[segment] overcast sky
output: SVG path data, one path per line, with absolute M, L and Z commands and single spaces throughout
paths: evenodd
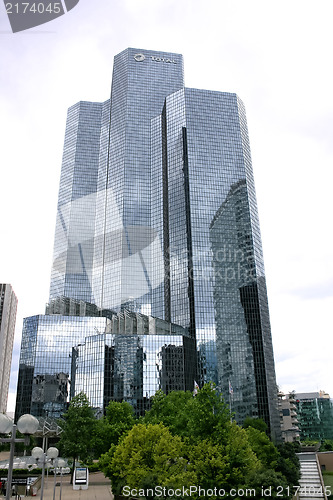
M 0 240 L 0 282 L 12 284 L 19 301 L 8 411 L 14 411 L 19 352 L 23 317 L 43 313 L 48 297 L 58 191 L 67 108 L 79 100 L 103 101 L 109 98 L 114 55 L 128 47 L 184 54 L 186 86 L 237 93 L 246 106 L 263 244 L 277 376 L 277 381 L 282 390 L 302 392 L 325 390 L 333 397 L 332 358 L 333 270 L 332 227 L 333 141 L 332 1 L 281 0 L 80 0 L 79 4 L 67 14 L 49 23 L 25 32 L 12 34 L 3 3 L 0 7 L 0 116 L 1 138 L 0 203 L 1 207 Z

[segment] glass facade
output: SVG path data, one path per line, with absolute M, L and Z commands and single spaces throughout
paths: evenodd
M 333 440 L 333 401 L 327 394 L 317 393 L 303 393 L 299 394 L 294 394 L 297 417 L 299 422 L 301 442 L 306 440 L 322 442 L 325 440 Z
M 74 396 L 74 389 L 71 385 L 71 370 L 73 361 L 72 354 L 72 347 L 83 342 L 89 336 L 96 335 L 96 331 L 105 331 L 108 319 L 99 317 L 78 317 L 55 315 L 39 315 L 24 319 L 23 327 L 17 393 L 16 418 L 23 414 L 28 413 L 38 416 L 46 416 L 58 418 L 66 411 L 70 396 Z
M 193 375 L 185 369 L 185 360 L 193 360 L 196 346 L 187 339 L 183 328 L 159 319 L 125 311 L 113 316 L 105 332 L 86 338 L 84 343 L 73 347 L 73 356 L 76 360 L 74 367 L 75 372 L 71 372 L 71 379 L 75 381 L 75 393 L 82 391 L 87 395 L 92 405 L 97 408 L 105 408 L 110 400 L 126 401 L 132 404 L 138 414 L 142 414 L 145 409 L 149 408 L 150 398 L 160 389 L 167 393 L 172 390 L 184 390 L 192 388 Z
M 240 423 L 247 416 L 264 418 L 273 434 L 278 435 L 280 430 L 274 363 L 260 233 L 244 105 L 235 94 L 184 88 L 182 55 L 134 49 L 127 49 L 115 57 L 111 96 L 105 103 L 81 102 L 69 109 L 60 188 L 50 295 L 51 304 L 61 296 L 92 304 L 101 309 L 152 316 L 181 326 L 184 330 L 183 341 L 196 346 L 196 358 L 185 357 L 186 387 L 193 386 L 194 378 L 200 384 L 213 381 L 230 404 Z M 77 352 L 79 367 L 75 377 L 76 383 L 88 390 L 82 366 L 88 366 L 87 353 L 95 352 L 101 367 L 108 347 L 111 358 L 125 339 L 104 333 L 109 337 L 91 336 Z M 162 364 L 161 373 L 169 366 L 170 373 L 161 378 L 160 384 L 167 388 L 181 354 L 181 344 L 161 342 L 156 350 L 173 361 Z M 121 391 L 118 381 L 109 392 L 113 397 L 137 397 L 133 387 L 141 386 L 140 369 L 135 376 L 131 375 Z M 122 364 L 134 367 L 140 352 L 145 352 L 143 338 L 137 335 L 125 361 L 121 353 Z M 101 372 L 93 383 L 101 388 L 103 377 Z M 110 362 L 116 375 L 116 361 Z M 105 397 L 102 390 L 95 401 Z M 58 312 L 49 308 L 49 315 Z
M 19 372 L 16 413 L 16 418 L 25 413 L 31 413 L 37 416 L 59 418 L 66 410 L 70 399 L 82 391 L 86 393 L 92 405 L 102 412 L 110 400 L 127 401 L 131 403 L 139 415 L 149 406 L 150 397 L 160 388 L 167 393 L 172 390 L 183 390 L 192 389 L 193 371 L 186 370 L 185 366 L 192 364 L 195 356 L 195 346 L 186 336 L 183 328 L 160 319 L 125 311 L 117 314 L 108 311 L 109 318 L 102 317 L 66 316 L 55 314 L 30 317 L 24 320 Z

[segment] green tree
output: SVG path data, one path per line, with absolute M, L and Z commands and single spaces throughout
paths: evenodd
M 279 498 L 282 500 L 287 500 L 291 498 L 293 494 L 294 489 L 289 486 L 285 478 L 282 474 L 271 469 L 262 469 L 249 475 L 247 479 L 248 488 L 255 489 L 256 491 L 256 498 Z
M 230 465 L 225 454 L 221 445 L 215 444 L 210 440 L 203 440 L 193 444 L 188 443 L 188 455 L 190 466 L 190 470 L 194 470 L 197 476 L 198 483 L 202 488 L 207 489 L 215 488 L 217 485 L 221 488 L 226 487 L 228 469 L 230 469 Z
M 246 417 L 243 424 L 243 428 L 248 429 L 246 428 L 252 427 L 262 432 L 267 432 L 267 425 L 264 421 L 264 420 L 260 418 L 256 418 Z
M 234 422 L 230 427 L 224 452 L 228 465 L 229 463 L 228 478 L 228 485 L 233 487 L 242 486 L 246 486 L 248 482 L 247 478 L 250 474 L 260 470 L 262 466 L 260 461 L 253 450 L 251 446 L 247 432 Z
M 323 452 L 324 451 L 333 451 L 333 440 L 324 440 L 324 442 L 322 443 L 319 451 Z
M 94 433 L 96 424 L 96 420 L 93 409 L 90 405 L 88 398 L 83 392 L 81 392 L 71 400 L 68 410 L 64 415 L 63 429 L 59 443 L 58 443 L 60 452 L 64 456 L 73 458 L 73 467 L 74 467 L 76 459 L 80 458 L 84 461 L 88 459 L 91 454 L 93 445 L 92 436 Z
M 190 444 L 188 453 L 190 466 L 190 470 L 194 469 L 198 478 L 198 483 L 205 489 L 213 489 L 216 487 L 223 489 L 227 492 L 232 488 L 247 487 L 249 475 L 253 475 L 262 469 L 260 462 L 251 448 L 246 432 L 234 422 L 229 428 L 229 434 L 224 445 L 211 439 L 207 439 Z M 210 498 L 218 498 L 213 496 Z
M 250 444 L 252 448 L 256 455 L 264 466 L 270 469 L 275 469 L 277 465 L 280 455 L 276 447 L 269 438 L 266 433 L 261 431 L 256 428 L 249 426 L 246 430 Z
M 230 420 L 230 412 L 220 396 L 211 385 L 207 384 L 195 396 L 190 392 L 172 392 L 167 395 L 160 391 L 154 396 L 151 410 L 147 412 L 142 420 L 143 424 L 136 425 L 130 430 L 118 431 L 109 451 L 100 457 L 100 464 L 103 471 L 111 478 L 114 492 L 119 494 L 125 485 L 137 489 L 158 486 L 199 485 L 206 490 L 217 487 L 229 492 L 231 488 L 259 488 L 271 484 L 275 496 L 280 497 L 275 487 L 280 486 L 281 497 L 286 498 L 293 489 L 289 487 L 297 484 L 297 458 L 293 449 L 285 448 L 280 452 L 265 433 L 266 425 L 259 419 L 247 419 L 246 430 Z M 124 417 L 115 413 L 115 424 Z M 121 435 L 117 446 L 116 439 Z M 212 500 L 218 499 L 212 495 Z
M 300 452 L 300 444 L 296 442 L 294 443 L 285 443 L 278 445 L 279 456 L 276 468 L 277 471 L 282 473 L 286 479 L 290 487 L 298 485 L 300 477 L 300 463 L 296 453 Z
M 185 456 L 186 447 L 179 436 L 173 436 L 169 430 L 162 424 L 137 424 L 128 433 L 121 438 L 118 446 L 112 446 L 109 452 L 100 457 L 100 466 L 104 473 L 111 479 L 113 494 L 120 494 L 125 485 L 131 488 L 140 489 L 157 486 L 172 488 L 181 488 L 196 484 L 197 478 L 196 473 L 188 468 L 188 461 Z
M 134 414 L 133 408 L 128 402 L 119 402 L 111 401 L 106 410 L 106 416 L 96 422 L 93 439 L 93 443 L 95 456 L 99 458 L 102 454 L 107 452 L 110 448 L 112 444 L 116 445 L 123 434 L 128 432 L 132 428 L 136 421 Z
M 145 413 L 144 422 L 155 424 L 162 423 L 168 427 L 173 434 L 184 436 L 189 434 L 188 425 L 189 416 L 188 413 L 188 407 L 193 398 L 192 392 L 188 391 L 187 392 L 181 391 L 173 391 L 166 395 L 160 390 L 155 393 L 152 399 L 152 406 L 150 410 Z
M 162 423 L 169 428 L 171 432 L 184 438 L 187 437 L 192 441 L 202 440 L 207 438 L 221 441 L 227 434 L 230 423 L 230 415 L 229 410 L 222 399 L 219 393 L 210 384 L 206 384 L 194 398 L 192 392 L 175 391 L 171 392 L 167 395 L 160 391 L 154 396 L 151 410 L 146 413 L 144 420 L 147 423 Z
M 258 474 L 249 479 L 250 484 L 252 480 L 252 486 L 258 486 L 262 476 L 270 478 L 272 486 L 277 487 L 280 481 L 281 488 L 279 489 L 281 498 L 288 498 L 288 491 L 290 497 L 294 491 L 293 487 L 298 485 L 300 474 L 300 469 L 298 457 L 296 455 L 297 446 L 292 443 L 288 443 L 282 444 L 277 447 L 273 444 L 265 433 L 260 431 L 256 428 L 249 426 L 246 430 L 252 448 L 262 465 Z M 263 485 L 270 486 L 266 479 Z

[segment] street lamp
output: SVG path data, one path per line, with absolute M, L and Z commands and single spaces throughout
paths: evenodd
M 45 469 L 45 465 L 47 460 L 50 459 L 52 460 L 57 458 L 59 453 L 58 449 L 54 447 L 52 447 L 48 448 L 47 452 L 45 453 L 43 449 L 39 447 L 36 447 L 32 449 L 31 455 L 39 461 L 41 461 L 42 465 L 42 470 L 41 491 L 40 500 L 43 500 L 44 485 Z
M 21 416 L 16 424 L 14 424 L 13 420 L 3 414 L 0 414 L 0 434 L 7 434 L 11 433 L 11 438 L 1 438 L 1 442 L 5 443 L 6 442 L 10 443 L 10 453 L 8 473 L 7 483 L 6 490 L 6 500 L 10 500 L 12 480 L 13 466 L 15 447 L 15 443 L 21 442 L 25 442 L 26 446 L 29 442 L 29 435 L 35 434 L 39 426 L 39 422 L 34 416 L 27 414 Z M 26 435 L 25 439 L 16 439 L 16 434 L 17 428 L 21 433 Z
M 60 491 L 59 500 L 61 500 L 62 494 L 62 483 L 63 469 L 66 465 L 66 461 L 64 459 L 60 458 L 58 460 L 58 464 L 57 464 L 60 469 L 61 473 L 60 486 Z

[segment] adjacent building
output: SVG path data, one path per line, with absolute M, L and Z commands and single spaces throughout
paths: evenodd
M 297 412 L 296 402 L 295 398 L 294 393 L 290 393 L 286 395 L 279 391 L 279 401 L 280 417 L 282 434 L 282 438 L 284 442 L 300 442 L 300 433 L 299 422 Z
M 56 324 L 61 307 L 67 307 L 71 318 L 83 316 L 87 326 L 90 312 L 83 312 L 86 303 L 90 311 L 96 306 L 105 323 L 89 327 L 89 335 L 82 334 L 79 342 L 72 335 L 72 346 L 78 359 L 73 394 L 79 387 L 89 391 L 89 380 L 84 379 L 82 365 L 89 352 L 109 353 L 108 377 L 118 383 L 108 392 L 114 397 L 120 386 L 115 360 L 122 342 L 128 346 L 128 366 L 142 366 L 144 337 L 135 333 L 135 341 L 113 336 L 107 331 L 110 315 L 131 313 L 183 328 L 178 342 L 170 338 L 160 343 L 161 335 L 155 335 L 158 346 L 149 361 L 159 366 L 158 382 L 153 389 L 192 388 L 195 379 L 201 387 L 205 382 L 214 382 L 226 399 L 230 400 L 239 423 L 247 416 L 264 418 L 273 436 L 279 437 L 280 426 L 264 266 L 248 135 L 244 105 L 236 94 L 186 88 L 184 84 L 183 59 L 179 54 L 133 49 L 128 49 L 115 56 L 111 98 L 103 103 L 80 102 L 69 108 L 60 185 L 50 292 L 50 304 L 45 317 L 25 320 L 30 324 Z M 49 364 L 42 361 L 48 341 L 29 360 L 33 383 L 44 373 L 53 378 L 64 372 L 70 380 L 74 372 L 60 367 L 56 361 Z M 40 327 L 35 325 L 33 334 L 24 333 L 22 341 L 26 354 L 21 357 L 20 374 L 33 348 L 29 341 Z M 70 329 L 68 325 L 54 331 L 61 352 L 61 340 Z M 141 385 L 142 376 L 139 367 L 132 387 Z M 124 394 L 129 390 L 124 376 Z M 42 404 L 45 393 L 44 388 L 39 397 Z M 121 353 L 123 366 L 127 362 Z
M 295 393 L 294 396 L 301 434 L 301 441 L 307 441 L 307 440 L 320 442 L 326 440 L 333 440 L 333 401 L 328 394 L 323 391 L 307 393 Z
M 15 328 L 17 305 L 17 298 L 10 284 L 0 284 L 0 413 L 5 413 L 7 409 L 7 405 L 12 356 Z

